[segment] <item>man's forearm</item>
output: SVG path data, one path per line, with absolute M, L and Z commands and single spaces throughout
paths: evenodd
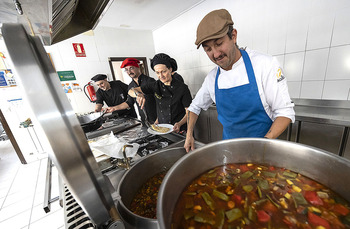
M 270 129 L 266 134 L 265 137 L 267 138 L 274 139 L 281 135 L 288 126 L 290 123 L 291 121 L 292 120 L 286 117 L 277 117 L 273 123 Z
M 124 102 L 116 106 L 114 106 L 115 110 L 121 110 L 129 108 L 129 107 L 128 103 Z
M 95 107 L 95 112 L 100 112 L 102 109 L 103 105 L 101 104 L 96 104 Z
M 137 95 L 141 93 L 142 95 L 142 91 L 140 87 L 135 87 L 137 88 L 131 88 L 128 92 L 129 95 L 134 98 L 138 96 Z
M 198 118 L 198 115 L 190 111 L 188 111 L 187 114 L 187 134 L 189 134 L 193 136 L 193 132 L 195 124 Z
M 186 108 L 186 113 L 183 117 L 178 123 L 180 126 L 184 125 L 187 121 L 188 114 L 189 110 L 188 112 L 186 107 L 185 110 Z

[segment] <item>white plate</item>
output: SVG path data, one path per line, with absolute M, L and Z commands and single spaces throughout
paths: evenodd
M 160 135 L 167 134 L 172 132 L 173 130 L 173 125 L 169 124 L 158 124 L 158 126 L 163 127 L 169 128 L 169 131 L 168 131 L 164 133 L 158 132 L 154 130 L 150 127 L 146 130 L 151 134 L 158 135 Z

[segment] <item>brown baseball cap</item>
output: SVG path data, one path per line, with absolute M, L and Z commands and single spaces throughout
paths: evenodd
M 215 39 L 222 37 L 227 34 L 229 28 L 228 26 L 234 24 L 231 17 L 230 13 L 225 9 L 221 9 L 219 10 L 215 10 L 209 13 L 202 19 L 197 28 L 197 38 L 195 44 L 197 45 L 197 49 L 199 48 L 202 43 L 208 40 Z

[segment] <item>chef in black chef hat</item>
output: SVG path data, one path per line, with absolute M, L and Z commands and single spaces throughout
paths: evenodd
M 133 107 L 125 109 L 120 106 L 127 98 L 128 86 L 124 83 L 119 80 L 109 82 L 107 79 L 107 75 L 103 74 L 98 74 L 91 78 L 96 84 L 99 88 L 96 93 L 97 100 L 96 98 L 95 112 L 100 112 L 105 102 L 108 107 L 106 108 L 106 112 L 115 114 L 116 112 L 120 116 L 125 116 L 137 117 Z
M 177 70 L 177 65 L 175 60 L 168 55 L 163 53 L 158 53 L 151 60 L 151 67 L 155 72 L 158 78 L 158 80 L 154 82 L 134 89 L 129 91 L 129 95 L 133 97 L 137 97 L 137 100 L 142 108 L 145 101 L 144 94 L 154 95 L 156 99 L 157 111 L 158 123 L 170 124 L 174 125 L 174 131 L 177 132 L 186 129 L 186 108 L 190 105 L 192 98 L 187 85 L 180 81 L 172 77 L 172 73 Z

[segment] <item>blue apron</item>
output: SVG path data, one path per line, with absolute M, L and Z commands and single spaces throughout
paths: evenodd
M 264 137 L 269 130 L 272 124 L 272 121 L 266 112 L 262 104 L 257 85 L 253 68 L 249 56 L 245 50 L 240 50 L 243 58 L 249 81 L 249 84 L 239 86 L 227 89 L 218 89 L 218 78 L 220 74 L 220 69 L 218 66 L 215 83 L 215 88 L 216 104 L 219 120 L 223 126 L 223 139 L 227 139 L 245 137 Z

